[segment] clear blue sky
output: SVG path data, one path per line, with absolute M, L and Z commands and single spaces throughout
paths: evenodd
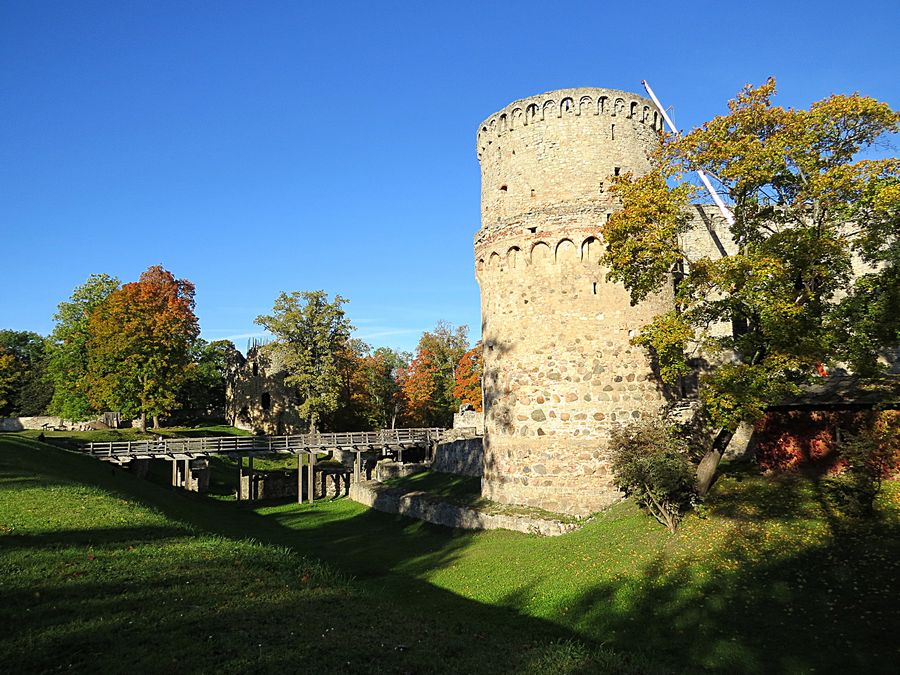
M 685 129 L 719 113 L 743 84 L 778 76 L 781 105 L 802 106 L 831 94 L 857 91 L 900 105 L 898 1 L 705 3 L 543 2 L 416 3 L 376 2 L 56 2 L 0 0 L 0 327 L 49 333 L 55 307 L 92 273 L 105 272 L 131 282 L 149 265 L 158 264 L 195 283 L 202 334 L 208 339 L 231 338 L 243 350 L 257 314 L 269 312 L 279 291 L 323 289 L 349 298 L 347 309 L 361 336 L 372 344 L 408 349 L 439 319 L 471 326 L 473 339 L 480 331 L 479 295 L 473 272 L 472 239 L 479 225 L 479 169 L 475 153 L 475 128 L 485 117 L 518 98 L 561 87 L 598 86 L 638 91 L 646 78 Z

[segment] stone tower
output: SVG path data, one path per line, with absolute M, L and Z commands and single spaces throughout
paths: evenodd
M 652 101 L 618 90 L 583 88 L 555 91 L 514 102 L 482 123 L 477 136 L 477 151 L 482 173 L 482 226 L 475 239 L 476 274 L 481 290 L 484 355 L 485 449 L 482 495 L 493 500 L 582 515 L 602 509 L 620 496 L 612 484 L 606 454 L 610 426 L 656 412 L 664 401 L 643 348 L 630 346 L 629 339 L 655 315 L 672 307 L 671 293 L 664 293 L 632 307 L 624 287 L 605 282 L 598 228 L 615 208 L 607 193 L 610 177 L 620 172 L 645 172 L 662 122 Z

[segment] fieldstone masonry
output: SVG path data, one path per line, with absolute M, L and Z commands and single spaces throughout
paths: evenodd
M 514 102 L 482 123 L 476 139 L 482 175 L 482 226 L 475 238 L 476 275 L 481 288 L 483 332 L 485 420 L 483 496 L 502 503 L 520 504 L 583 516 L 608 506 L 621 496 L 611 482 L 606 449 L 611 426 L 657 413 L 666 402 L 644 350 L 630 345 L 630 338 L 656 315 L 672 307 L 671 287 L 633 308 L 625 288 L 605 281 L 606 270 L 600 263 L 599 227 L 616 207 L 607 190 L 610 177 L 624 172 L 645 173 L 662 122 L 653 102 L 623 91 L 584 88 L 559 90 Z

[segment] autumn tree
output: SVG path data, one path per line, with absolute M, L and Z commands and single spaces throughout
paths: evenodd
M 336 411 L 340 403 L 341 387 L 341 358 L 348 346 L 352 326 L 343 309 L 346 300 L 337 294 L 331 301 L 323 290 L 279 294 L 271 315 L 259 315 L 255 321 L 274 336 L 275 340 L 264 348 L 279 354 L 287 372 L 286 384 L 297 388 L 301 399 L 298 414 L 308 422 L 310 432 L 316 432 L 324 417 Z
M 419 341 L 416 353 L 409 367 L 402 374 L 402 387 L 407 408 L 406 415 L 412 423 L 424 426 L 449 426 L 460 402 L 454 394 L 456 366 L 468 349 L 468 326 L 455 327 L 440 320 L 433 331 L 425 331 Z
M 53 391 L 52 385 L 46 374 L 47 351 L 45 338 L 36 333 L 29 331 L 0 330 L 0 353 L 6 354 L 7 402 L 3 414 L 18 416 L 36 416 L 44 413 L 50 401 Z
M 400 381 L 401 374 L 410 366 L 411 355 L 405 352 L 399 352 L 386 347 L 380 347 L 365 357 L 362 366 L 362 372 L 367 405 L 368 423 L 369 428 L 394 428 L 404 405 L 403 391 Z
M 172 273 L 158 265 L 147 269 L 137 282 L 127 284 L 111 293 L 93 309 L 88 319 L 88 366 L 86 376 L 88 398 L 95 408 L 117 410 L 128 416 L 140 415 L 141 429 L 146 431 L 147 417 L 152 415 L 155 427 L 159 426 L 159 417 L 176 409 L 178 404 L 176 396 L 186 376 L 191 359 L 191 348 L 199 332 L 197 319 L 194 313 L 194 285 L 189 281 L 176 279 Z
M 54 318 L 56 324 L 49 338 L 48 378 L 53 382 L 53 396 L 49 406 L 49 413 L 71 420 L 81 420 L 89 418 L 98 412 L 90 402 L 87 391 L 88 351 L 88 323 L 90 315 L 113 292 L 120 287 L 119 279 L 103 274 L 96 274 L 88 277 L 85 283 L 75 289 L 68 301 L 60 303 Z
M 716 438 L 697 469 L 700 493 L 708 491 L 721 455 L 739 423 L 759 419 L 768 405 L 798 391 L 824 365 L 845 365 L 866 376 L 880 371 L 879 356 L 900 344 L 900 162 L 896 159 L 858 159 L 858 153 L 898 129 L 898 114 L 885 104 L 861 95 L 833 95 L 804 110 L 785 109 L 772 103 L 776 83 L 771 79 L 760 87 L 747 86 L 729 105 L 729 112 L 684 135 L 665 135 L 651 171 L 641 177 L 627 175 L 612 179 L 612 190 L 623 205 L 602 228 L 611 280 L 623 282 L 635 304 L 660 289 L 676 274 L 675 309 L 656 318 L 635 341 L 654 352 L 663 379 L 670 383 L 691 372 L 688 358 L 702 354 L 719 365 L 700 379 L 702 414 Z M 680 244 L 690 225 L 689 208 L 700 192 L 683 177 L 700 169 L 717 181 L 718 190 L 733 213 L 733 224 L 726 225 L 737 249 L 732 255 L 692 257 Z M 725 324 L 736 328 L 725 334 L 712 328 Z M 854 275 L 854 263 L 861 263 L 862 272 Z
M 479 343 L 463 355 L 458 364 L 455 371 L 455 383 L 453 393 L 455 398 L 462 404 L 470 404 L 478 413 L 483 410 L 482 384 L 483 368 L 483 352 L 481 343 Z

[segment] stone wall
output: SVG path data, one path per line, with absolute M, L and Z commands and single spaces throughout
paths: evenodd
M 45 416 L 36 416 L 32 417 L 0 418 L 0 431 L 42 430 L 52 427 L 58 429 L 66 429 L 68 422 L 59 417 Z
M 234 426 L 251 432 L 272 435 L 303 433 L 307 431 L 305 422 L 296 414 L 299 401 L 297 391 L 285 384 L 286 371 L 275 353 L 263 346 L 255 346 L 249 350 L 246 360 L 236 366 L 232 380 L 226 390 L 226 416 Z
M 406 492 L 401 489 L 385 486 L 375 481 L 365 481 L 350 485 L 350 498 L 374 509 L 389 513 L 394 513 L 448 527 L 470 529 L 506 529 L 525 533 L 552 536 L 564 534 L 578 528 L 577 524 L 567 523 L 525 515 L 495 514 L 482 512 L 471 508 L 447 503 L 421 492 Z
M 478 412 L 474 410 L 466 410 L 466 411 L 455 413 L 453 419 L 453 430 L 470 430 L 473 435 L 484 435 L 484 416 L 483 412 Z
M 468 437 L 438 443 L 435 449 L 434 456 L 432 460 L 431 469 L 437 472 L 476 477 L 481 477 L 483 473 L 483 437 Z
M 611 426 L 656 414 L 666 401 L 644 349 L 630 345 L 630 339 L 656 315 L 673 307 L 671 287 L 634 308 L 624 287 L 606 282 L 597 230 L 616 207 L 607 190 L 611 176 L 631 171 L 639 174 L 649 168 L 648 153 L 654 149 L 661 122 L 652 102 L 634 94 L 604 89 L 571 89 L 552 92 L 516 102 L 486 120 L 478 134 L 478 151 L 482 172 L 482 227 L 475 239 L 476 275 L 481 287 L 483 328 L 485 420 L 483 496 L 498 502 L 533 506 L 582 516 L 605 507 L 621 497 L 611 481 L 605 447 Z

